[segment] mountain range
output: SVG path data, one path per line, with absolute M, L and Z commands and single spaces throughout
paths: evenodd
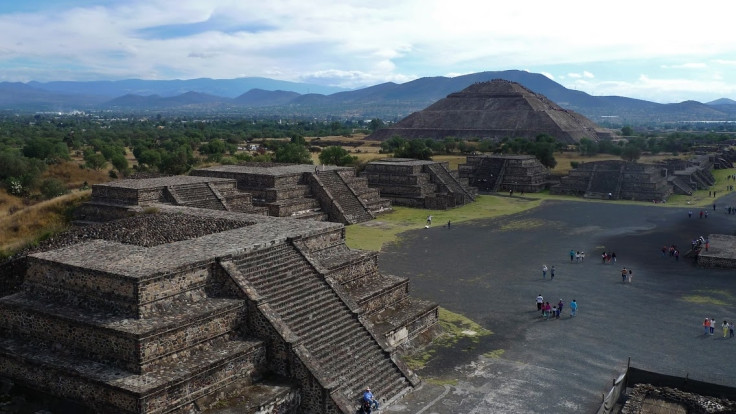
M 515 70 L 482 72 L 454 77 L 427 77 L 400 84 L 390 82 L 355 90 L 343 90 L 316 85 L 281 81 L 266 78 L 204 79 L 157 81 L 132 79 L 120 81 L 0 83 L 0 110 L 16 112 L 32 112 L 107 111 L 131 113 L 182 113 L 254 116 L 302 117 L 398 120 L 474 83 L 500 79 L 517 82 L 534 92 L 545 96 L 562 107 L 579 113 L 598 123 L 631 124 L 709 121 L 736 121 L 736 101 L 725 98 L 706 103 L 693 101 L 665 104 L 618 96 L 593 96 L 581 91 L 568 89 L 541 74 Z

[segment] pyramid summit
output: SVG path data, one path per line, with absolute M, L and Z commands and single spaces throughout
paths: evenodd
M 535 93 L 516 82 L 497 79 L 487 82 L 476 83 L 459 92 L 453 93 L 423 110 L 410 115 L 389 128 L 379 130 L 370 135 L 368 139 L 384 140 L 396 136 L 409 139 L 418 138 L 442 139 L 447 137 L 464 138 L 481 138 L 499 140 L 505 138 L 522 138 L 533 139 L 542 134 L 547 134 L 564 143 L 574 143 L 583 138 L 595 140 L 611 138 L 612 132 L 599 127 L 591 121 L 578 113 L 562 108 L 542 95 Z

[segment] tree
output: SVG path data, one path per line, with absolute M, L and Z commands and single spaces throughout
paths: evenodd
M 43 160 L 55 160 L 59 159 L 66 160 L 70 159 L 68 148 L 62 139 L 36 137 L 28 139 L 22 150 L 24 156 L 31 158 L 35 158 Z
M 379 129 L 385 128 L 385 124 L 384 123 L 381 119 L 375 118 L 370 120 L 369 129 L 373 132 L 374 132 Z
M 105 158 L 102 154 L 93 152 L 89 152 L 85 153 L 84 158 L 86 167 L 99 171 L 107 165 L 107 162 Z
M 599 146 L 597 142 L 592 140 L 588 138 L 582 138 L 579 142 L 579 150 L 582 155 L 593 155 L 597 154 L 599 150 Z
M 409 140 L 407 145 L 400 149 L 394 152 L 394 156 L 400 158 L 411 158 L 423 160 L 431 160 L 432 153 L 431 149 L 427 147 L 425 141 L 420 139 L 416 139 L 414 140 Z
M 623 136 L 632 136 L 633 134 L 633 128 L 630 126 L 625 126 L 621 128 L 621 132 Z
M 274 156 L 274 162 L 287 163 L 312 164 L 312 160 L 309 152 L 305 146 L 294 143 L 287 143 L 279 146 L 276 150 Z
M 639 159 L 642 153 L 641 149 L 637 146 L 632 144 L 628 144 L 621 150 L 621 158 L 629 162 L 633 162 Z
M 381 152 L 386 153 L 395 153 L 403 148 L 408 145 L 407 140 L 398 136 L 394 136 L 381 143 Z
M 319 157 L 320 163 L 327 165 L 333 165 L 342 166 L 354 164 L 358 158 L 354 156 L 349 155 L 348 151 L 341 147 L 337 146 L 331 146 L 326 148 L 320 153 Z
M 129 165 L 127 160 L 124 155 L 118 154 L 114 154 L 111 161 L 114 168 L 118 170 L 121 174 L 126 175 L 129 168 Z

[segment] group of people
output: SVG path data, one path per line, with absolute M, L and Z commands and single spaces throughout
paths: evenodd
M 550 280 L 553 280 L 555 276 L 555 272 L 556 270 L 554 265 L 552 265 L 549 269 L 546 264 L 543 264 L 542 269 L 543 280 L 544 279 L 546 279 L 547 272 L 549 271 L 550 273 Z
M 714 335 L 717 323 L 714 319 L 706 317 L 703 323 L 704 335 Z M 723 337 L 724 338 L 728 337 L 733 338 L 734 336 L 734 323 L 724 320 L 721 326 Z
M 572 262 L 581 263 L 579 262 L 584 262 L 585 256 L 585 252 L 583 251 L 576 251 L 571 249 L 569 255 L 570 253 L 570 261 Z
M 666 245 L 662 247 L 661 251 L 662 257 L 666 257 L 668 252 L 669 252 L 669 256 L 674 258 L 677 261 L 679 261 L 680 252 L 676 245 L 672 244 L 674 245 L 666 246 Z
M 563 299 L 560 298 L 558 303 L 555 305 L 551 305 L 549 301 L 544 301 L 543 295 L 542 297 L 541 293 L 537 296 L 536 301 L 537 311 L 541 311 L 541 316 L 546 320 L 551 319 L 549 318 L 559 319 L 561 314 L 564 307 Z M 570 317 L 575 317 L 577 312 L 578 304 L 574 298 L 569 304 L 570 312 Z
M 615 265 L 617 258 L 616 253 L 614 252 L 606 252 L 604 251 L 601 256 L 603 265 L 604 264 L 613 262 Z

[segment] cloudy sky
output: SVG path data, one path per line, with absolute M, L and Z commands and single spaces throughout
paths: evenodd
M 517 69 L 544 74 L 566 87 L 597 95 L 618 95 L 666 103 L 691 99 L 706 102 L 723 97 L 736 99 L 736 4 L 733 0 L 689 1 L 620 0 L 615 2 L 517 0 L 502 2 L 475 0 L 131 0 L 1 0 L 0 5 L 0 81 L 26 81 L 80 80 L 228 78 L 257 76 L 355 89 L 389 81 L 400 83 L 427 76 L 454 76 L 475 72 Z

